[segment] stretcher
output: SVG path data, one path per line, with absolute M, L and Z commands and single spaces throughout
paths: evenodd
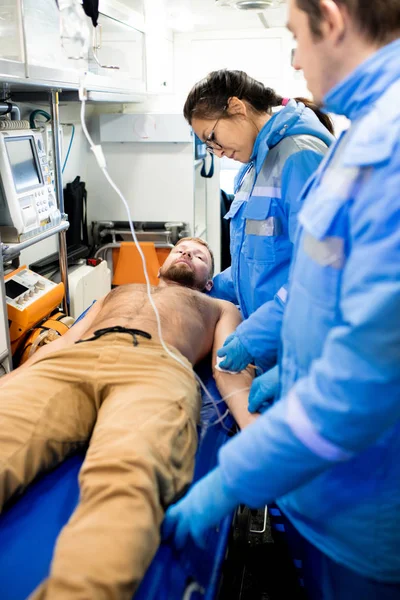
M 0 600 L 25 600 L 29 595 L 48 574 L 56 538 L 77 505 L 79 493 L 77 477 L 84 458 L 82 453 L 71 457 L 54 470 L 35 481 L 19 499 L 0 516 Z M 230 516 L 221 522 L 218 530 L 210 531 L 205 549 L 199 549 L 191 540 L 180 553 L 169 542 L 161 544 L 135 596 L 135 600 L 213 600 L 217 594 L 232 520 Z M 221 424 L 212 425 L 217 419 L 216 408 L 203 396 L 201 427 L 195 469 L 194 482 L 216 466 L 218 450 L 228 438 L 234 426 L 233 420 L 229 417 Z M 213 379 L 209 362 L 204 361 L 197 370 L 213 397 L 220 398 Z M 219 412 L 223 413 L 227 409 L 221 401 Z

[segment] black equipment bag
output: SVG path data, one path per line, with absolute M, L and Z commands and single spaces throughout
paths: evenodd
M 230 222 L 223 218 L 228 212 L 232 203 L 234 198 L 234 194 L 227 194 L 224 190 L 220 189 L 221 227 L 221 272 L 230 266 L 231 266 L 230 241 Z
M 78 245 L 83 245 L 88 246 L 87 211 L 87 191 L 85 187 L 85 183 L 80 181 L 80 177 L 78 175 L 73 182 L 68 184 L 64 190 L 64 209 L 68 216 L 70 226 L 66 233 L 67 246 Z

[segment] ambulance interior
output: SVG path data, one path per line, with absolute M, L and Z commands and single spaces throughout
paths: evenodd
M 99 168 L 81 126 L 81 95 L 85 94 L 85 122 L 95 144 L 101 145 L 109 174 L 127 200 L 152 285 L 158 285 L 157 272 L 174 243 L 184 236 L 203 237 L 215 253 L 216 273 L 229 265 L 229 233 L 222 218 L 229 208 L 240 163 L 208 154 L 202 141 L 195 138 L 181 111 L 190 88 L 209 72 L 224 68 L 241 70 L 287 97 L 309 96 L 304 77 L 291 66 L 294 42 L 286 27 L 286 0 L 100 0 L 98 26 L 85 16 L 90 33 L 89 57 L 81 58 L 72 33 L 62 25 L 56 0 L 1 0 L 0 5 L 0 234 L 2 257 L 0 264 L 0 376 L 20 365 L 39 348 L 62 334 L 95 302 L 115 286 L 145 281 L 141 261 L 133 242 L 125 208 Z M 255 511 L 243 507 L 210 538 L 205 552 L 194 546 L 178 557 L 169 546 L 162 545 L 136 597 L 140 598 L 202 598 L 257 599 L 294 598 L 288 559 L 271 536 L 267 510 Z M 54 539 L 75 505 L 78 492 L 76 480 L 82 457 L 78 456 L 41 480 L 0 518 L 0 586 L 2 598 L 25 599 L 48 571 Z M 204 436 L 196 465 L 196 478 L 215 465 L 217 450 L 227 437 L 226 427 L 217 426 Z M 63 516 L 52 514 L 60 501 L 65 509 Z M 227 417 L 228 428 L 234 431 L 234 423 Z M 216 385 L 204 375 L 210 388 Z

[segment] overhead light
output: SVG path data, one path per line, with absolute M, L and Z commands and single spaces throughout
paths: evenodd
M 275 7 L 283 3 L 283 0 L 215 0 L 217 6 L 224 7 L 229 7 L 238 9 L 243 10 L 251 10 L 260 12 L 272 7 Z
M 270 7 L 274 4 L 273 0 L 239 0 L 234 3 L 235 7 L 241 10 L 256 10 L 261 11 L 266 9 Z

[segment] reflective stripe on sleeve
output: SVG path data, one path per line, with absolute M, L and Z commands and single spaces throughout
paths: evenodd
M 247 191 L 239 191 L 235 196 L 235 200 L 237 200 L 248 201 L 249 197 L 249 192 Z
M 269 237 L 277 236 L 281 235 L 283 230 L 281 220 L 278 218 L 273 216 L 263 220 L 250 219 L 246 219 L 246 224 L 245 233 L 248 235 L 264 236 Z
M 287 289 L 283 286 L 278 290 L 277 295 L 282 301 L 284 303 L 286 303 L 288 293 Z
M 334 462 L 346 461 L 352 458 L 354 454 L 332 443 L 321 436 L 316 430 L 305 411 L 297 394 L 293 391 L 289 393 L 287 400 L 288 404 L 287 411 L 287 422 L 293 433 L 303 445 L 307 447 L 312 452 L 323 459 Z
M 268 197 L 273 198 L 281 199 L 282 194 L 281 193 L 281 189 L 277 187 L 265 186 L 255 186 L 252 195 L 257 197 L 264 196 Z
M 344 239 L 339 237 L 327 237 L 319 241 L 307 232 L 304 237 L 304 250 L 307 255 L 320 265 L 324 267 L 331 267 L 338 270 L 343 269 L 345 261 L 344 248 Z

